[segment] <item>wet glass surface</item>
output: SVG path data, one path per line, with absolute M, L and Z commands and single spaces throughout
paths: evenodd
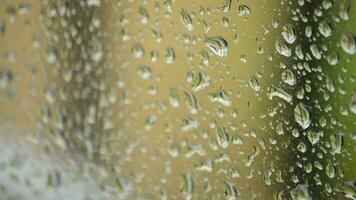
M 0 0 L 0 199 L 168 199 L 229 199 L 321 200 L 328 199 L 356 199 L 356 60 L 356 1 L 350 0 L 110 0 Z

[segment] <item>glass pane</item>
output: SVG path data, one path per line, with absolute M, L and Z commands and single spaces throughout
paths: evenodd
M 264 199 L 287 200 L 356 199 L 356 60 L 356 2 L 352 0 L 39 0 L 0 0 L 0 169 L 0 199 L 186 199 L 229 199 Z

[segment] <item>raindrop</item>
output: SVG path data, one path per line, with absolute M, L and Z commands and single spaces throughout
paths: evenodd
M 326 38 L 331 36 L 332 34 L 332 28 L 330 24 L 326 21 L 323 21 L 319 23 L 318 28 L 320 33 L 325 37 L 326 37 Z
M 140 66 L 138 70 L 138 74 L 143 80 L 147 80 L 152 78 L 153 74 L 152 69 L 150 67 L 146 66 Z
M 321 60 L 322 54 L 322 53 L 318 46 L 316 44 L 312 44 L 311 46 L 310 44 L 310 50 L 312 54 L 315 58 L 319 60 L 320 58 Z
M 341 37 L 341 46 L 344 51 L 349 54 L 352 55 L 356 52 L 356 47 L 355 36 L 351 33 L 344 33 Z
M 275 47 L 278 53 L 286 57 L 290 57 L 292 52 L 290 48 L 287 45 L 287 44 L 282 41 L 278 40 L 276 40 L 275 43 Z
M 296 31 L 293 25 L 291 24 L 287 24 L 282 27 L 282 35 L 286 42 L 290 44 L 294 43 L 294 42 L 296 39 L 297 38 Z
M 217 132 L 218 132 L 217 137 L 217 141 L 219 145 L 223 148 L 227 148 L 228 147 L 230 143 L 230 139 L 226 129 L 227 128 L 219 126 Z
M 195 95 L 190 92 L 185 92 L 186 100 L 187 105 L 190 111 L 190 113 L 195 114 L 197 113 L 200 108 L 199 104 L 195 96 Z
M 269 88 L 268 86 L 268 92 L 267 94 L 270 100 L 271 99 L 274 97 L 278 97 L 288 102 L 289 104 L 292 100 L 292 95 L 288 93 L 282 89 L 277 87 L 273 85 L 272 84 Z
M 308 186 L 303 184 L 298 184 L 300 185 L 297 185 L 294 189 L 290 191 L 290 194 L 292 198 L 292 200 L 312 200 L 309 193 L 308 188 Z
M 223 12 L 227 12 L 230 11 L 231 7 L 232 0 L 224 0 L 224 3 L 222 7 Z
M 193 197 L 194 186 L 194 182 L 192 177 L 190 173 L 188 173 L 182 176 L 182 182 L 180 192 L 181 192 L 183 197 L 187 200 L 191 200 Z
M 330 160 L 328 160 L 326 165 L 325 170 L 326 175 L 330 178 L 335 178 L 336 170 L 333 164 Z
M 0 39 L 1 39 L 5 32 L 6 28 L 6 26 L 4 22 L 0 21 Z
M 306 37 L 310 38 L 312 36 L 313 30 L 311 26 L 306 26 L 305 31 L 305 33 Z
M 307 135 L 308 139 L 312 145 L 313 145 L 317 144 L 320 140 L 321 134 L 319 132 L 309 131 L 308 130 Z
M 170 102 L 172 106 L 176 108 L 179 107 L 180 103 L 178 96 L 177 89 L 175 88 L 171 88 L 170 91 Z
M 354 200 L 356 199 L 356 182 L 354 181 L 346 181 L 346 183 L 345 181 L 341 187 L 340 186 L 341 191 L 344 195 L 346 198 Z
M 215 103 L 215 102 L 220 104 L 224 106 L 229 106 L 233 103 L 232 102 L 226 92 L 224 88 L 221 87 L 218 91 L 214 92 L 209 94 L 209 97 L 210 101 Z
M 225 181 L 224 184 L 224 195 L 226 200 L 237 200 L 238 198 L 238 193 L 236 187 L 231 183 Z
M 331 150 L 330 151 L 332 155 L 337 154 L 341 154 L 343 146 L 344 140 L 343 142 L 343 138 L 344 138 L 342 133 L 341 132 L 339 132 L 335 134 L 332 134 L 330 137 Z
M 238 8 L 237 12 L 239 16 L 246 16 L 251 14 L 251 10 L 250 7 L 249 7 L 246 5 L 239 5 Z
M 292 86 L 296 84 L 296 78 L 294 74 L 291 70 L 288 69 L 282 72 L 282 78 L 283 82 L 284 82 Z
M 198 91 L 202 90 L 206 88 L 210 85 L 211 81 L 211 77 L 206 74 L 202 72 L 197 73 L 199 74 L 187 73 L 190 75 L 187 75 L 187 80 L 191 85 L 194 91 Z
M 307 129 L 309 126 L 311 122 L 309 111 L 306 109 L 304 104 L 303 103 L 299 103 L 295 108 L 294 110 L 294 114 L 295 120 L 303 129 Z
M 4 88 L 7 87 L 12 80 L 13 78 L 13 73 L 12 75 L 11 71 L 7 70 L 0 70 L 0 87 Z
M 149 21 L 149 16 L 146 9 L 144 7 L 140 7 L 138 10 L 138 15 L 139 21 L 143 24 L 147 24 Z
M 210 37 L 206 38 L 205 42 L 205 46 L 207 47 L 214 53 L 218 56 L 222 57 L 226 57 L 228 52 L 228 42 L 227 44 L 226 40 L 219 36 L 214 36 L 216 37 Z
M 144 49 L 141 44 L 133 44 L 132 49 L 131 47 L 131 52 L 132 56 L 134 56 L 136 58 L 141 58 L 143 57 L 145 53 Z
M 198 171 L 211 172 L 213 171 L 213 164 L 212 160 L 204 160 L 202 161 L 201 161 L 195 165 L 195 169 Z
M 339 55 L 336 53 L 332 53 L 328 55 L 327 58 L 328 63 L 333 66 L 337 65 L 339 61 Z
M 297 146 L 298 152 L 299 150 L 302 154 L 303 153 L 307 152 L 307 147 L 304 142 L 300 142 Z
M 303 60 L 304 59 L 304 55 L 303 50 L 301 45 L 300 44 L 295 47 L 295 52 L 297 56 L 300 60 Z
M 249 77 L 249 82 L 248 82 L 251 88 L 257 92 L 259 91 L 261 87 L 260 86 L 259 82 L 255 76 L 253 75 Z
M 340 5 L 339 15 L 341 18 L 341 19 L 345 20 L 349 20 L 349 13 L 351 6 L 351 0 L 342 0 L 341 4 Z
M 183 119 L 182 118 L 181 127 L 182 131 L 186 132 L 191 131 L 194 129 L 198 128 L 199 122 L 194 119 L 190 117 L 188 117 Z
M 182 8 L 180 12 L 182 24 L 190 31 L 192 31 L 194 29 L 194 25 L 193 24 L 192 19 L 189 13 L 186 9 Z
M 164 55 L 165 62 L 168 64 L 172 64 L 175 60 L 175 52 L 173 48 L 168 47 L 168 49 L 167 47 Z
M 353 91 L 352 94 L 351 100 L 349 106 L 350 111 L 355 114 L 356 114 L 356 91 Z

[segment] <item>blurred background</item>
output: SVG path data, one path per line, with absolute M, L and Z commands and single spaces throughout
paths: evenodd
M 228 199 L 321 200 L 356 199 L 356 60 L 356 2 L 351 0 L 93 0 L 0 0 L 0 199 L 74 199 L 186 199 Z

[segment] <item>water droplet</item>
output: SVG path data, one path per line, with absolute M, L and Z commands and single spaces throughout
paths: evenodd
M 250 7 L 249 7 L 246 5 L 239 5 L 238 8 L 237 12 L 239 16 L 246 16 L 251 14 L 251 10 Z
M 224 184 L 224 195 L 226 200 L 237 200 L 238 198 L 238 193 L 236 187 L 231 183 L 225 181 Z
M 340 5 L 339 14 L 340 18 L 344 20 L 349 20 L 349 13 L 351 6 L 351 0 L 343 0 Z
M 236 167 L 232 167 L 231 170 L 231 177 L 234 178 L 239 178 L 240 177 L 240 173 L 238 169 Z
M 356 114 L 356 91 L 353 91 L 352 94 L 351 100 L 349 106 L 350 111 L 355 114 Z
M 335 178 L 336 172 L 336 170 L 332 162 L 333 161 L 328 160 L 326 165 L 325 170 L 326 175 L 330 178 Z
M 193 197 L 194 186 L 194 182 L 192 177 L 190 173 L 188 173 L 182 176 L 181 192 L 183 197 L 187 200 L 191 200 Z
M 138 74 L 142 79 L 147 80 L 152 78 L 153 74 L 152 69 L 150 67 L 146 66 L 140 66 L 138 70 Z
M 202 90 L 206 88 L 210 85 L 211 81 L 211 77 L 206 74 L 202 72 L 200 72 L 197 74 L 189 73 L 189 77 L 190 77 L 189 79 L 187 74 L 187 80 L 191 85 L 194 91 L 198 91 Z
M 345 197 L 350 199 L 355 200 L 356 198 L 356 182 L 354 181 L 348 181 L 344 182 L 342 186 L 340 188 L 341 192 L 343 193 Z
M 210 37 L 206 38 L 205 42 L 205 46 L 209 48 L 212 52 L 221 57 L 226 57 L 228 52 L 228 42 L 227 44 L 226 40 L 219 36 L 214 36 L 216 37 Z
M 327 10 L 331 8 L 333 4 L 330 0 L 323 0 L 322 5 L 325 10 Z
M 233 135 L 235 136 L 232 136 L 231 140 L 232 144 L 236 144 L 239 145 L 243 144 L 243 142 L 242 138 L 237 135 Z
M 57 59 L 58 59 L 58 55 L 57 50 L 53 47 L 47 47 L 46 52 L 46 59 L 48 63 L 52 64 L 56 63 Z
M 258 156 L 260 153 L 260 147 L 258 146 L 254 146 L 253 148 L 253 152 L 247 156 L 247 158 L 244 162 L 245 166 L 247 167 L 251 166 L 254 161 L 257 155 Z
M 165 61 L 167 64 L 172 64 L 175 60 L 175 52 L 173 48 L 168 47 L 168 49 L 167 47 L 164 55 Z
M 305 31 L 305 33 L 306 37 L 310 38 L 312 36 L 313 30 L 311 26 L 306 26 Z
M 182 131 L 186 132 L 191 131 L 194 129 L 198 128 L 199 122 L 194 119 L 190 117 L 188 117 L 183 119 L 182 120 L 181 127 Z
M 260 89 L 261 88 L 259 83 L 257 79 L 254 75 L 253 75 L 249 77 L 249 82 L 248 82 L 251 88 L 255 90 L 257 93 Z
M 209 53 L 208 55 L 207 51 L 203 50 L 201 52 L 202 59 L 202 63 L 207 66 L 209 65 Z
M 243 55 L 240 56 L 240 60 L 245 63 L 247 62 L 247 56 L 243 54 Z
M 6 88 L 12 80 L 13 79 L 13 75 L 11 71 L 7 70 L 0 70 L 0 87 L 2 88 Z
M 149 16 L 146 9 L 145 8 L 141 6 L 138 10 L 138 15 L 139 21 L 143 24 L 147 24 L 149 21 Z
M 312 145 L 314 145 L 318 143 L 320 141 L 321 133 L 312 131 L 308 131 L 307 134 L 308 139 Z
M 303 129 L 307 129 L 309 126 L 311 122 L 310 117 L 309 111 L 306 109 L 304 104 L 303 103 L 299 103 L 295 108 L 294 110 L 294 114 L 295 120 Z
M 325 79 L 325 83 L 326 87 L 330 92 L 334 92 L 335 91 L 335 87 L 333 82 L 331 78 L 327 76 Z
M 230 23 L 228 18 L 227 17 L 223 17 L 221 21 L 222 25 L 225 27 L 229 27 L 229 23 Z
M 322 53 L 318 46 L 316 44 L 312 44 L 311 46 L 310 44 L 310 50 L 312 54 L 315 58 L 319 60 L 320 58 L 321 60 L 322 54 Z
M 296 31 L 293 25 L 291 24 L 287 24 L 282 27 L 282 35 L 286 42 L 290 44 L 294 43 L 294 42 L 296 39 L 297 38 Z
M 282 123 L 278 123 L 277 128 L 276 126 L 276 131 L 278 135 L 284 135 L 284 131 L 283 124 Z
M 131 47 L 131 52 L 132 56 L 134 56 L 136 58 L 141 58 L 143 57 L 145 53 L 144 49 L 141 44 L 133 44 L 132 49 Z
M 151 51 L 150 54 L 151 61 L 152 63 L 157 62 L 157 61 L 159 57 L 159 53 L 156 51 Z
M 292 86 L 296 84 L 296 78 L 294 74 L 291 70 L 288 69 L 282 72 L 282 78 L 283 82 L 284 82 Z
M 297 185 L 294 189 L 290 191 L 290 194 L 292 198 L 292 200 L 312 200 L 309 193 L 308 188 L 308 186 L 304 184 L 301 184 Z
M 6 28 L 6 26 L 4 22 L 0 21 L 0 39 L 1 39 L 5 32 Z
M 197 164 L 196 163 L 195 168 L 197 171 L 212 172 L 213 170 L 213 164 L 212 160 L 205 160 L 201 161 Z
M 268 86 L 268 92 L 267 94 L 269 99 L 273 99 L 274 96 L 275 98 L 275 96 L 280 98 L 288 102 L 289 104 L 292 100 L 292 95 L 291 95 L 282 89 L 277 87 L 273 85 L 272 84 L 269 88 Z
M 332 28 L 330 24 L 330 23 L 327 22 L 327 21 L 323 21 L 319 23 L 318 28 L 319 32 L 325 37 L 326 37 L 326 38 L 331 36 L 332 34 Z
M 349 54 L 352 55 L 356 52 L 356 47 L 355 36 L 351 33 L 344 33 L 341 37 L 341 46 L 344 51 Z
M 170 102 L 172 106 L 176 108 L 179 107 L 180 103 L 178 96 L 177 89 L 175 88 L 171 88 L 170 91 Z
M 342 133 L 340 132 L 330 135 L 330 140 L 331 148 L 330 152 L 332 155 L 337 154 L 341 154 L 344 141 L 343 142 L 343 138 L 344 138 Z
M 189 13 L 186 9 L 182 8 L 180 12 L 182 24 L 190 31 L 192 31 L 194 29 L 194 25 L 193 24 L 192 19 Z
M 145 122 L 144 129 L 146 130 L 150 130 L 154 124 L 155 124 L 157 119 L 156 116 L 152 116 L 154 115 L 147 117 L 146 121 Z
M 197 113 L 200 108 L 200 106 L 195 96 L 195 95 L 190 92 L 185 92 L 186 100 L 187 105 L 190 111 L 190 113 L 195 114 Z
M 264 174 L 263 177 L 264 181 L 266 185 L 271 185 L 272 179 L 271 181 L 272 177 L 272 172 L 271 171 L 267 169 Z
M 224 0 L 224 3 L 222 7 L 223 12 L 227 12 L 230 11 L 231 7 L 232 0 Z
M 156 42 L 160 43 L 161 42 L 163 41 L 163 37 L 161 32 L 159 31 L 161 30 L 153 29 L 152 28 L 152 32 L 155 38 L 156 38 Z
M 333 66 L 337 65 L 339 61 L 339 55 L 336 53 L 332 53 L 328 55 L 327 58 L 328 63 Z
M 300 142 L 297 146 L 298 152 L 299 150 L 302 154 L 303 153 L 307 152 L 307 147 L 304 142 Z
M 226 129 L 227 128 L 219 126 L 217 130 L 218 134 L 217 135 L 217 141 L 220 146 L 220 147 L 225 148 L 227 148 L 228 147 L 230 143 L 230 139 Z
M 297 56 L 300 60 L 303 60 L 304 59 L 304 55 L 302 47 L 299 43 L 295 48 L 295 52 Z
M 282 41 L 278 40 L 276 40 L 275 43 L 275 47 L 278 53 L 286 57 L 290 57 L 292 52 L 290 48 L 289 48 L 287 44 Z
M 211 102 L 216 102 L 224 106 L 229 106 L 233 103 L 232 102 L 224 89 L 225 88 L 221 88 L 217 91 L 209 94 L 209 98 Z

